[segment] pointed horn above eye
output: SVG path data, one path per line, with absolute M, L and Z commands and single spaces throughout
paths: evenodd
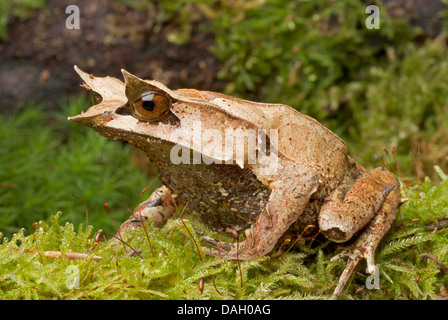
M 83 80 L 88 84 L 89 84 L 90 80 L 90 75 L 87 73 L 83 71 L 79 68 L 78 69 L 77 65 L 74 65 L 74 69 L 82 79 Z
M 121 71 L 124 77 L 127 78 L 125 77 L 129 76 L 136 77 L 133 75 L 129 72 L 124 69 L 121 69 Z
M 149 87 L 147 83 L 143 80 L 133 75 L 127 71 L 123 69 L 121 69 L 125 82 L 125 93 L 130 102 L 131 101 L 138 99 L 144 92 L 148 91 Z
M 127 71 L 123 69 L 121 69 L 121 71 L 125 80 L 126 85 L 137 85 L 142 82 L 146 82 L 145 81 L 141 79 Z
M 171 97 L 172 98 L 178 99 L 177 95 L 167 87 L 163 84 L 155 80 L 144 80 L 134 75 L 123 69 L 121 69 L 125 82 L 125 93 L 129 101 L 132 101 L 138 99 L 145 93 L 149 92 L 149 91 L 162 93 Z

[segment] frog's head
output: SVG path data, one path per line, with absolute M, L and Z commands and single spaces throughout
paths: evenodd
M 200 94 L 195 95 L 193 90 L 171 90 L 161 83 L 156 81 L 143 80 L 122 69 L 124 83 L 118 79 L 111 77 L 96 77 L 84 72 L 75 66 L 76 71 L 85 83 L 84 87 L 92 91 L 94 105 L 84 112 L 68 119 L 93 128 L 101 134 L 110 138 L 124 140 L 131 142 L 136 136 L 171 141 L 191 130 L 194 120 L 203 122 L 211 119 L 205 115 L 211 112 L 207 103 L 199 98 Z
M 245 120 L 232 114 L 232 110 L 239 110 L 244 101 L 239 99 L 224 100 L 227 96 L 216 93 L 191 89 L 185 89 L 171 90 L 161 83 L 156 81 L 143 80 L 122 69 L 125 82 L 112 77 L 95 77 L 84 72 L 75 66 L 76 71 L 85 83 L 84 87 L 92 91 L 94 104 L 86 111 L 69 119 L 90 127 L 102 135 L 108 138 L 127 141 L 144 150 L 147 144 L 160 143 L 169 143 L 187 147 L 206 155 L 210 156 L 204 148 L 205 144 L 212 139 L 209 135 L 198 140 L 193 139 L 195 132 L 212 131 L 216 134 L 223 134 L 227 128 L 239 128 Z M 234 155 L 217 154 L 213 153 L 213 158 L 225 161 Z M 223 107 L 223 100 L 227 103 Z M 215 102 L 219 100 L 221 104 Z

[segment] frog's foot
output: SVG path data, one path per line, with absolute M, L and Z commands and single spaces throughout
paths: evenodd
M 209 237 L 205 237 L 201 240 L 205 243 L 211 245 L 217 249 L 213 249 L 206 247 L 201 248 L 206 254 L 214 256 L 218 256 L 226 259 L 235 260 L 250 260 L 259 258 L 270 252 L 272 249 L 272 245 L 269 243 L 261 244 L 260 246 L 260 241 L 256 241 L 252 235 L 251 230 L 247 230 L 245 234 L 246 234 L 246 238 L 244 241 L 233 243 L 221 242 Z
M 136 208 L 131 216 L 121 226 L 116 236 L 123 236 L 126 231 L 136 229 L 142 226 L 142 224 L 148 220 L 152 220 L 152 223 L 157 227 L 163 226 L 174 210 L 171 191 L 167 187 L 163 186 L 154 191 L 147 200 L 143 202 Z
M 343 258 L 349 258 L 346 267 L 332 296 L 333 300 L 338 298 L 358 263 L 364 258 L 367 262 L 368 272 L 372 274 L 375 273 L 375 252 L 378 245 L 381 240 L 387 232 L 395 218 L 396 212 L 400 204 L 400 193 L 398 180 L 389 172 L 380 168 L 374 170 L 357 181 L 347 194 L 342 203 L 334 198 L 322 208 L 321 214 L 325 216 L 320 222 L 322 233 L 333 241 L 340 242 L 348 240 L 347 235 L 352 234 L 358 230 L 362 230 L 358 237 L 347 247 L 339 254 L 335 256 L 332 260 Z M 365 215 L 373 216 L 364 228 Z M 327 220 L 333 222 L 333 228 L 325 228 Z M 352 224 L 350 230 L 344 226 Z M 338 219 L 341 215 L 343 218 L 339 223 Z
M 355 244 L 346 248 L 341 252 L 332 258 L 331 261 L 347 258 L 347 263 L 345 268 L 341 276 L 340 276 L 338 284 L 333 293 L 332 299 L 337 300 L 342 292 L 347 283 L 351 276 L 355 268 L 362 259 L 366 259 L 368 268 L 368 272 L 371 274 L 375 273 L 375 262 L 374 258 L 376 246 L 371 245 L 367 248 L 357 247 Z

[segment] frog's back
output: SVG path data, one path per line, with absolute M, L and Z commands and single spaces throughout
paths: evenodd
M 302 114 L 296 110 L 288 106 L 281 105 L 276 107 L 279 111 L 275 113 L 271 126 L 278 129 L 279 143 L 279 150 L 287 156 L 297 162 L 306 163 L 317 168 L 330 168 L 337 164 L 346 162 L 348 149 L 345 142 L 339 137 L 327 128 L 311 117 Z
M 220 107 L 233 116 L 248 122 L 260 129 L 264 129 L 269 136 L 269 129 L 277 129 L 278 137 L 278 149 L 280 154 L 296 162 L 308 165 L 314 169 L 324 178 L 324 176 L 341 178 L 346 169 L 347 159 L 347 146 L 343 140 L 327 128 L 311 117 L 304 115 L 298 111 L 286 105 L 258 103 L 212 92 L 207 92 L 201 91 L 202 95 L 209 101 Z
M 319 191 L 313 196 L 319 198 L 326 197 L 329 191 L 334 189 L 344 178 L 347 173 L 356 169 L 350 167 L 356 164 L 348 155 L 348 150 L 344 141 L 327 128 L 311 117 L 302 114 L 296 110 L 286 105 L 269 105 L 260 107 L 271 116 L 271 128 L 278 129 L 278 137 L 279 151 L 288 158 L 297 163 L 307 167 L 318 175 L 321 182 Z

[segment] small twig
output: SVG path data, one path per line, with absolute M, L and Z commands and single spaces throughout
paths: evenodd
M 143 260 L 144 260 L 144 259 L 136 249 L 135 249 L 123 240 L 116 236 L 111 234 L 105 233 L 103 231 L 103 234 L 114 238 L 118 240 L 127 246 L 132 250 Z
M 84 202 L 85 206 L 86 214 L 86 231 L 88 227 L 88 208 L 87 204 L 85 200 L 75 195 L 72 194 L 70 195 Z
M 296 243 L 299 239 L 303 239 L 303 235 L 307 230 L 311 228 L 315 228 L 315 226 L 313 225 L 307 225 L 302 232 L 297 238 L 288 248 L 286 252 L 280 257 L 279 261 L 283 259 L 284 257 Z
M 396 146 L 394 146 L 396 145 L 392 146 L 392 151 L 391 151 L 395 161 L 399 175 L 401 179 L 402 181 L 403 179 L 403 174 L 399 165 L 399 163 L 396 156 L 395 152 Z
M 180 213 L 177 205 L 174 199 L 172 197 L 173 206 L 174 204 L 175 209 L 179 215 L 179 217 L 182 223 L 186 229 L 193 241 L 197 249 L 198 254 L 201 261 L 203 261 L 202 256 L 201 256 L 199 247 L 195 239 L 185 223 L 182 217 L 185 210 L 188 205 L 189 201 L 186 203 L 182 211 Z M 165 197 L 160 197 L 164 203 L 166 207 L 170 208 L 171 207 L 166 201 L 164 198 Z M 170 212 L 173 218 L 176 219 L 176 217 L 173 210 L 170 210 Z
M 182 211 L 183 212 L 179 212 L 176 202 L 173 199 L 173 203 L 179 215 L 179 217 L 182 223 L 186 229 L 193 241 L 197 249 L 198 254 L 201 261 L 203 261 L 200 251 L 199 247 L 194 237 L 188 228 L 184 221 L 182 217 L 185 210 L 189 203 L 189 201 L 186 203 Z
M 447 275 L 448 275 L 448 271 L 447 269 L 441 261 L 434 256 L 430 254 L 426 253 L 423 253 L 419 255 L 421 256 L 419 257 L 423 258 L 427 258 L 432 260 L 438 264 L 441 268 L 443 272 Z
M 387 167 L 383 160 L 374 148 L 370 145 L 369 146 L 370 148 L 374 153 L 377 157 L 378 159 L 381 163 L 384 168 L 388 168 Z
M 45 251 L 44 254 L 45 257 L 51 259 L 61 258 L 63 254 L 69 259 L 85 259 L 87 258 L 91 255 L 89 254 L 73 252 L 66 252 L 62 253 L 61 251 Z M 35 253 L 38 251 L 36 250 L 30 250 L 28 249 L 23 252 L 28 253 Z M 104 259 L 100 256 L 95 256 L 97 255 L 93 256 L 93 259 L 97 260 Z
M 171 241 L 173 237 L 175 231 L 177 227 L 177 224 L 173 229 L 173 231 L 172 232 L 168 243 L 170 244 Z
M 214 286 L 215 289 L 219 295 L 223 296 L 217 288 L 214 278 L 214 275 L 211 275 L 211 276 Z
M 444 216 L 446 217 L 440 217 L 436 218 L 438 221 L 438 223 L 432 222 L 425 227 L 425 231 L 432 231 L 438 229 L 442 229 L 446 227 L 448 227 L 448 217 Z
M 239 257 L 239 237 L 238 233 L 234 230 L 228 230 L 229 234 L 230 233 L 236 238 L 237 242 L 237 261 L 239 269 L 240 275 L 241 289 L 243 286 L 243 280 L 241 267 Z
M 141 210 L 139 210 L 140 221 L 142 225 L 148 242 L 150 247 L 150 249 L 152 253 L 153 257 L 155 257 L 155 256 L 152 246 L 149 236 L 144 223 L 143 220 L 141 213 Z
M 141 210 L 137 211 L 139 212 L 140 221 L 144 230 L 146 237 L 150 247 L 152 254 L 154 258 L 155 256 L 150 239 L 141 214 Z M 139 204 L 144 192 L 146 192 L 149 188 L 150 190 L 151 186 L 147 186 L 141 191 L 139 199 Z
M 112 221 L 117 231 L 117 233 L 121 239 L 121 236 L 120 231 L 115 222 L 111 214 L 110 213 L 109 207 L 108 203 L 104 203 L 104 209 L 107 213 Z
M 386 154 L 386 157 L 387 163 L 390 167 L 385 166 L 385 168 L 386 168 L 390 171 L 395 175 L 395 173 L 391 164 L 390 165 L 390 160 L 389 153 L 387 149 L 383 147 L 383 148 L 380 149 Z

